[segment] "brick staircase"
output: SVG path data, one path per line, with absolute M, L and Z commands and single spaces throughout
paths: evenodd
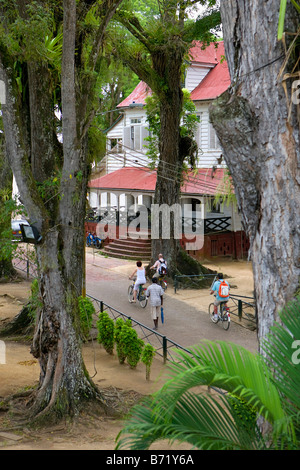
M 137 240 L 129 238 L 125 239 L 117 239 L 111 242 L 103 248 L 103 252 L 109 256 L 113 257 L 133 260 L 150 261 L 151 257 L 151 239 L 135 239 Z

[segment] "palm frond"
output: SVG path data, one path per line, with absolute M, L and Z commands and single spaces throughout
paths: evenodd
M 287 0 L 281 0 L 280 5 L 279 17 L 278 26 L 278 32 L 277 37 L 278 35 L 278 40 L 281 40 L 283 36 L 284 27 L 286 8 L 287 4 Z
M 128 446 L 132 449 L 148 449 L 155 440 L 183 441 L 198 449 L 298 449 L 300 437 L 300 299 L 287 305 L 280 315 L 283 325 L 277 324 L 272 328 L 271 333 L 263 344 L 265 355 L 253 354 L 242 347 L 231 343 L 206 341 L 188 351 L 177 350 L 177 361 L 169 365 L 167 380 L 164 386 L 150 398 L 134 407 L 130 416 L 118 438 L 118 448 Z M 257 426 L 257 417 L 261 417 L 271 425 L 268 435 L 262 435 Z M 222 394 L 207 393 L 207 386 L 220 388 Z
M 270 422 L 284 419 L 284 411 L 281 404 L 280 397 L 267 366 L 260 357 L 235 344 L 223 342 L 214 342 L 206 341 L 191 349 L 189 354 L 184 351 L 177 351 L 178 361 L 170 366 L 170 378 L 162 388 L 162 392 L 172 392 L 175 400 L 187 390 L 197 386 L 204 385 L 212 387 L 217 387 L 242 399 L 251 406 L 262 416 Z
M 267 338 L 262 344 L 262 349 L 266 356 L 265 361 L 270 369 L 274 369 L 274 383 L 280 392 L 281 396 L 285 398 L 285 407 L 292 413 L 299 414 L 300 406 L 300 323 L 300 298 L 295 301 L 288 303 L 280 313 L 280 317 L 283 324 L 275 324 Z
M 165 409 L 167 402 L 172 400 L 172 395 L 162 395 L 151 404 L 148 400 L 134 407 L 131 415 L 117 439 L 117 449 L 146 450 L 157 440 L 168 440 L 172 445 L 175 441 L 190 443 L 191 449 L 210 450 L 228 450 L 259 449 L 266 447 L 256 427 L 248 429 L 239 421 L 234 419 L 234 413 L 229 401 L 224 397 L 215 398 L 209 395 L 208 396 L 191 393 L 185 393 L 176 403 L 171 415 L 167 417 L 161 410 Z

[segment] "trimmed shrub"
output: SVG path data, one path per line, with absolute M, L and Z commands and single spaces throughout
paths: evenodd
M 142 352 L 141 361 L 145 364 L 146 368 L 146 379 L 149 380 L 150 380 L 150 371 L 153 360 L 155 354 L 155 350 L 153 346 L 149 344 L 146 344 Z
M 130 368 L 134 369 L 137 365 L 140 360 L 144 344 L 142 340 L 138 338 L 136 331 L 132 328 L 130 319 L 123 323 L 118 322 L 116 337 L 117 349 L 118 358 L 120 363 L 124 363 L 126 359 L 130 367 Z
M 122 318 L 118 318 L 115 323 L 115 338 L 116 348 L 117 354 L 119 361 L 120 364 L 124 364 L 124 363 L 126 359 L 126 351 L 124 346 L 125 346 L 124 342 L 122 340 L 122 329 L 125 324 L 126 324 Z M 132 326 L 130 320 L 127 320 L 128 324 L 128 326 Z
M 80 296 L 78 299 L 79 310 L 80 320 L 80 324 L 81 334 L 85 340 L 88 336 L 92 325 L 92 318 L 94 313 L 95 315 L 95 308 L 93 303 L 92 300 L 86 297 Z
M 106 311 L 99 313 L 99 318 L 97 322 L 98 335 L 97 338 L 98 343 L 103 345 L 104 348 L 108 354 L 113 354 L 114 346 L 114 321 L 111 319 Z

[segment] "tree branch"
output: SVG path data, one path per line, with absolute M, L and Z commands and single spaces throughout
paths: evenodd
M 155 50 L 153 48 L 145 31 L 142 27 L 139 21 L 136 17 L 126 18 L 123 12 L 119 11 L 116 17 L 119 21 L 140 43 L 144 45 L 147 50 L 151 53 Z

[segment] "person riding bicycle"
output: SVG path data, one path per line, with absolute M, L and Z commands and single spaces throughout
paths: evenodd
M 129 279 L 133 279 L 136 275 L 136 278 L 134 286 L 133 298 L 132 302 L 136 302 L 137 294 L 137 292 L 140 286 L 146 283 L 145 270 L 146 269 L 142 267 L 142 263 L 141 261 L 137 261 L 136 264 L 137 268 L 135 270 L 129 278 Z
M 223 279 L 223 275 L 222 273 L 218 273 L 216 277 L 217 278 L 212 287 L 211 288 L 210 295 L 215 294 L 216 296 L 214 303 L 214 318 L 217 319 L 218 317 L 218 307 L 221 303 L 225 302 L 226 304 L 229 300 L 229 295 L 230 287 L 228 283 L 228 282 Z
M 158 278 L 163 277 L 167 274 L 167 263 L 164 259 L 162 254 L 158 254 L 158 259 L 150 269 L 155 269 L 156 271 L 156 272 L 153 276 L 154 278 Z

